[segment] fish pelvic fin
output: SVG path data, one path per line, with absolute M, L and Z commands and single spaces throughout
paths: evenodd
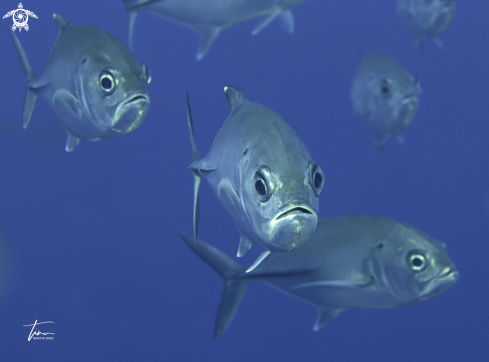
M 37 80 L 37 76 L 34 73 L 31 67 L 26 55 L 20 42 L 17 36 L 9 26 L 10 35 L 17 55 L 21 64 L 22 69 L 27 78 L 27 88 L 24 102 L 23 119 L 23 128 L 26 129 L 28 125 L 34 109 L 35 103 L 37 98 L 36 87 L 32 84 Z
M 129 10 L 128 13 L 128 20 L 129 36 L 128 40 L 129 48 L 130 51 L 133 51 L 133 39 L 135 23 L 137 15 L 138 14 L 137 11 L 133 11 Z
M 273 20 L 277 19 L 278 23 L 282 29 L 290 34 L 294 32 L 294 20 L 293 15 L 290 9 L 283 10 L 279 10 L 261 18 L 256 25 L 251 34 L 256 35 L 269 25 Z
M 322 308 L 318 310 L 318 316 L 313 328 L 314 332 L 319 330 L 328 324 L 335 318 L 339 315 L 338 314 L 343 310 L 335 309 Z
M 207 264 L 224 279 L 224 288 L 216 317 L 214 333 L 213 337 L 214 341 L 220 338 L 226 331 L 230 325 L 236 313 L 243 296 L 249 283 L 250 279 L 241 277 L 245 269 L 240 265 L 214 247 L 202 241 L 195 243 L 193 238 L 181 233 L 180 237 L 191 250 L 202 260 Z
M 61 33 L 64 29 L 70 25 L 66 18 L 65 18 L 61 15 L 56 13 L 52 15 L 59 29 L 59 33 Z
M 221 27 L 199 25 L 194 27 L 197 32 L 199 37 L 199 41 L 196 59 L 199 61 L 207 54 L 211 47 L 213 43 L 221 31 Z

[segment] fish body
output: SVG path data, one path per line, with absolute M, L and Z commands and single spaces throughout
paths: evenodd
M 23 70 L 27 77 L 27 90 L 24 108 L 24 129 L 28 126 L 37 96 L 41 95 L 52 108 L 62 123 L 68 134 L 66 151 L 72 151 L 82 138 L 93 140 L 116 137 L 137 129 L 144 119 L 148 111 L 150 102 L 147 89 L 150 77 L 147 67 L 137 61 L 130 51 L 116 38 L 101 29 L 85 25 L 70 25 L 66 19 L 58 14 L 54 14 L 54 18 L 59 28 L 59 35 L 48 57 L 42 73 L 38 78 L 33 72 L 15 32 L 9 31 Z
M 376 146 L 382 150 L 383 145 L 388 138 L 395 137 L 402 143 L 402 133 L 412 122 L 417 112 L 419 101 L 418 95 L 422 91 L 417 78 L 404 69 L 396 60 L 381 54 L 371 54 L 361 57 L 361 63 L 355 75 L 350 94 L 350 99 L 354 112 L 373 137 Z
M 229 27 L 237 23 L 260 17 L 262 18 L 253 31 L 253 35 L 258 33 L 275 19 L 279 20 L 283 26 L 290 34 L 294 30 L 294 21 L 290 8 L 301 3 L 306 0 L 184 0 L 144 0 L 140 1 L 124 0 L 125 5 L 130 17 L 130 47 L 132 47 L 132 40 L 136 15 L 140 11 L 147 11 L 167 19 L 193 28 L 199 34 L 199 45 L 197 55 L 198 60 L 203 58 L 222 29 Z
M 424 37 L 432 37 L 438 46 L 442 47 L 442 44 L 438 37 L 438 35 L 445 31 L 452 22 L 455 15 L 456 7 L 455 2 L 450 0 L 397 0 L 398 12 L 403 19 L 412 34 L 416 40 L 417 44 L 422 47 Z
M 236 87 L 225 87 L 225 93 L 231 107 L 228 117 L 215 137 L 209 153 L 202 159 L 195 146 L 190 108 L 188 102 L 189 125 L 194 154 L 192 163 L 189 167 L 195 177 L 194 220 L 194 235 L 196 239 L 198 222 L 198 190 L 201 178 L 206 178 L 220 201 L 236 223 L 241 234 L 238 256 L 243 256 L 256 241 L 268 251 L 289 251 L 302 245 L 310 238 L 316 226 L 319 203 L 318 196 L 322 189 L 324 177 L 320 167 L 316 165 L 304 144 L 287 122 L 274 111 L 263 105 L 248 101 Z
M 353 216 L 334 219 L 320 220 L 312 238 L 300 248 L 287 253 L 271 253 L 253 271 L 246 273 L 242 267 L 217 250 L 204 242 L 194 243 L 192 238 L 181 235 L 186 244 L 202 259 L 221 275 L 225 281 L 225 288 L 216 320 L 215 339 L 223 334 L 231 322 L 250 280 L 255 279 L 260 280 L 292 296 L 300 299 L 316 307 L 320 313 L 313 329 L 318 330 L 333 320 L 340 312 L 351 309 L 380 308 L 393 308 L 417 303 L 436 297 L 451 288 L 458 279 L 458 272 L 449 258 L 444 244 L 408 225 L 386 218 L 371 216 Z

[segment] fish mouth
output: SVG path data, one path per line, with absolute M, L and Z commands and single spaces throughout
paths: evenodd
M 293 207 L 288 210 L 278 215 L 275 219 L 276 220 L 291 216 L 295 216 L 303 214 L 309 214 L 313 215 L 313 212 L 310 210 L 304 207 Z
M 417 112 L 418 108 L 419 101 L 417 96 L 412 94 L 402 98 L 398 103 L 398 124 L 401 128 L 401 132 L 408 126 L 410 125 L 414 118 Z
M 114 130 L 122 134 L 130 132 L 138 128 L 143 121 L 149 109 L 150 103 L 150 99 L 146 94 L 136 93 L 126 98 L 117 108 L 114 119 Z
M 289 251 L 301 246 L 311 238 L 316 228 L 318 219 L 316 211 L 311 207 L 304 205 L 293 204 L 279 211 L 267 224 L 267 240 L 265 247 L 269 251 Z
M 432 19 L 432 25 L 436 32 L 438 34 L 445 30 L 449 26 L 452 21 L 455 14 L 455 3 L 451 1 L 446 1 L 438 6 L 433 12 Z
M 439 295 L 443 293 L 449 289 L 458 281 L 459 277 L 459 272 L 455 268 L 451 267 L 447 267 L 441 271 L 428 285 L 428 292 L 423 296 L 422 300 L 430 299 Z

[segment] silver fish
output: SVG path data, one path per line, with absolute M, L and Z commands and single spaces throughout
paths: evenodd
M 350 94 L 350 99 L 355 113 L 374 138 L 375 145 L 383 152 L 383 145 L 389 137 L 396 137 L 399 143 L 403 143 L 402 132 L 411 124 L 418 110 L 418 96 L 421 91 L 417 78 L 409 73 L 396 60 L 381 54 L 371 54 L 361 57 L 361 63 L 355 75 Z
M 437 35 L 445 31 L 452 22 L 455 15 L 456 6 L 453 0 L 397 0 L 398 12 L 415 38 L 418 46 L 423 47 L 423 39 L 426 37 L 431 37 L 439 47 L 443 46 Z
M 193 153 L 193 162 L 189 167 L 194 175 L 194 237 L 196 241 L 198 226 L 198 194 L 201 177 L 206 178 L 220 201 L 235 221 L 241 234 L 238 257 L 245 255 L 255 241 L 268 250 L 262 254 L 249 270 L 254 268 L 271 251 L 289 251 L 301 246 L 310 238 L 316 228 L 319 203 L 319 195 L 323 187 L 324 176 L 319 166 L 314 163 L 307 149 L 294 131 L 277 113 L 263 105 L 248 101 L 238 89 L 230 86 L 223 89 L 231 107 L 230 113 L 215 138 L 208 154 L 204 158 L 200 157 L 194 142 L 192 119 L 187 95 L 188 122 Z
M 18 38 L 11 29 L 10 34 L 24 73 L 27 77 L 27 89 L 24 106 L 23 119 L 24 129 L 28 126 L 38 93 L 46 100 L 61 121 L 68 134 L 65 151 L 71 152 L 83 137 L 92 140 L 117 137 L 137 129 L 145 118 L 150 104 L 147 87 L 151 79 L 147 67 L 137 61 L 129 50 L 116 38 L 101 29 L 86 25 L 70 25 L 64 17 L 54 13 L 54 19 L 59 28 L 59 35 L 49 55 L 44 70 L 39 78 L 33 72 Z
M 351 309 L 378 308 L 393 308 L 418 303 L 435 297 L 445 292 L 453 286 L 458 279 L 458 272 L 448 256 L 445 245 L 410 226 L 391 219 L 372 216 L 354 216 L 320 221 L 312 238 L 302 247 L 288 253 L 271 253 L 253 272 L 247 273 L 243 267 L 213 247 L 203 242 L 194 243 L 193 238 L 182 234 L 181 238 L 195 253 L 224 279 L 225 284 L 217 315 L 214 334 L 214 339 L 219 338 L 227 329 L 232 321 L 250 280 L 255 279 L 262 281 L 290 295 L 298 298 L 318 308 L 319 314 L 313 329 L 316 331 L 332 321 L 340 312 Z
M 125 6 L 129 14 L 129 43 L 132 50 L 135 19 L 139 11 L 147 11 L 167 19 L 193 28 L 199 34 L 199 44 L 197 54 L 197 60 L 201 59 L 206 55 L 215 39 L 222 30 L 235 24 L 258 17 L 262 17 L 252 32 L 252 35 L 256 35 L 275 19 L 279 20 L 281 25 L 287 32 L 292 33 L 294 29 L 294 20 L 290 8 L 301 3 L 305 0 L 197 0 L 124 0 Z

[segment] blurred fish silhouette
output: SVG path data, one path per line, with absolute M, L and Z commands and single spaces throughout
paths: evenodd
M 361 57 L 361 63 L 356 73 L 351 90 L 350 97 L 354 112 L 372 135 L 377 148 L 384 154 L 383 144 L 390 137 L 396 137 L 399 143 L 403 143 L 402 132 L 411 124 L 418 110 L 418 96 L 421 90 L 419 83 L 416 78 L 408 72 L 396 60 L 381 54 L 372 54 Z
M 32 70 L 25 53 L 15 33 L 10 29 L 10 34 L 24 73 L 27 77 L 27 88 L 23 116 L 24 129 L 28 126 L 38 93 L 42 95 L 62 122 L 68 134 L 66 151 L 71 152 L 83 137 L 92 140 L 117 137 L 137 129 L 145 118 L 150 104 L 147 88 L 150 78 L 147 67 L 137 61 L 129 50 L 116 38 L 101 29 L 86 25 L 70 25 L 64 17 L 54 13 L 54 18 L 59 28 L 59 34 L 55 43 L 49 54 L 45 67 L 40 77 L 36 76 Z
M 219 338 L 226 331 L 233 319 L 250 280 L 255 279 L 262 281 L 290 295 L 298 298 L 318 308 L 319 314 L 313 329 L 316 331 L 328 324 L 341 312 L 349 309 L 380 308 L 393 308 L 418 303 L 435 297 L 445 292 L 453 286 L 458 279 L 458 272 L 448 256 L 444 245 L 412 227 L 394 220 L 371 216 L 356 216 L 326 220 L 320 220 L 313 236 L 305 245 L 288 253 L 272 253 L 253 272 L 247 273 L 243 267 L 213 247 L 203 242 L 195 243 L 191 237 L 181 235 L 182 241 L 224 279 L 224 288 L 215 323 L 214 339 Z
M 260 17 L 259 21 L 252 32 L 252 35 L 256 35 L 275 19 L 279 21 L 281 26 L 288 32 L 292 33 L 294 29 L 294 20 L 290 8 L 301 3 L 306 0 L 178 0 L 123 0 L 129 15 L 129 46 L 132 50 L 135 19 L 139 11 L 148 11 L 164 18 L 193 28 L 199 34 L 199 42 L 197 54 L 197 60 L 201 60 L 209 50 L 212 44 L 222 29 L 229 27 L 237 23 Z
M 439 47 L 443 46 L 437 35 L 445 31 L 452 22 L 455 14 L 456 7 L 454 1 L 448 0 L 397 0 L 398 8 L 398 12 L 405 22 L 407 26 L 416 40 L 417 45 L 423 49 L 423 39 L 426 37 L 431 37 Z
M 289 251 L 301 246 L 310 238 L 316 228 L 319 203 L 318 197 L 323 187 L 323 175 L 321 169 L 313 161 L 307 149 L 292 128 L 274 111 L 260 104 L 248 101 L 238 89 L 233 87 L 225 87 L 225 94 L 231 106 L 230 113 L 215 138 L 208 154 L 204 158 L 200 157 L 194 142 L 192 118 L 187 94 L 187 112 L 193 155 L 193 162 L 189 167 L 194 175 L 194 237 L 196 241 L 198 226 L 198 201 L 200 180 L 204 177 L 208 180 L 217 197 L 236 223 L 241 234 L 237 257 L 245 255 L 255 241 L 266 249 L 249 270 L 255 267 L 272 251 Z

